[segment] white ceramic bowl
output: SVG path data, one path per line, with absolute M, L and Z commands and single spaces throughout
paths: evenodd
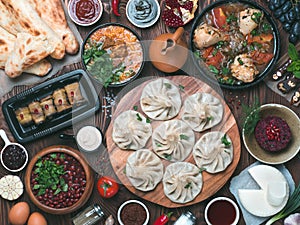
M 126 15 L 129 21 L 135 26 L 141 28 L 146 28 L 150 27 L 156 23 L 160 16 L 161 11 L 160 6 L 157 0 L 150 0 L 153 1 L 153 4 L 156 4 L 157 12 L 157 13 L 154 19 L 153 18 L 150 22 L 146 23 L 137 23 L 132 19 L 131 18 L 129 14 L 129 8 L 130 4 L 134 4 L 134 1 L 137 1 L 135 0 L 129 0 L 126 5 Z
M 208 218 L 208 212 L 213 203 L 217 202 L 218 201 L 226 201 L 232 205 L 234 207 L 235 211 L 235 218 L 232 224 L 230 225 L 237 225 L 240 217 L 240 214 L 239 209 L 237 205 L 234 201 L 229 198 L 225 197 L 217 197 L 213 199 L 206 205 L 204 214 L 206 223 L 209 225 L 212 225 Z M 223 208 L 221 209 L 220 210 L 220 214 L 222 210 L 224 213 L 225 209 Z
M 251 155 L 257 160 L 267 164 L 274 164 L 272 165 L 284 163 L 290 160 L 298 154 L 300 147 L 300 140 L 299 136 L 300 124 L 300 120 L 296 113 L 287 107 L 279 104 L 265 104 L 260 107 L 260 111 L 261 119 L 271 115 L 280 117 L 286 121 L 290 128 L 292 135 L 292 139 L 287 148 L 281 151 L 277 152 L 270 152 L 265 150 L 260 147 L 256 140 L 254 133 L 250 134 L 245 134 L 245 130 L 243 128 L 242 135 L 243 141 L 246 148 Z
M 145 210 L 146 212 L 146 219 L 143 224 L 143 225 L 147 225 L 149 221 L 149 219 L 150 217 L 148 208 L 141 202 L 137 200 L 129 200 L 125 202 L 119 207 L 117 214 L 118 221 L 120 225 L 124 225 L 124 224 L 121 219 L 121 212 L 124 207 L 129 204 L 134 203 L 141 205 Z
M 103 8 L 102 1 L 100 0 L 94 0 L 98 2 L 99 2 L 100 10 L 99 9 L 99 14 L 97 15 L 96 16 L 94 20 L 88 23 L 84 23 L 79 21 L 73 14 L 77 13 L 72 11 L 75 9 L 72 9 L 72 4 L 75 4 L 73 3 L 79 0 L 69 0 L 68 6 L 67 10 L 68 8 L 68 14 L 72 21 L 78 25 L 83 26 L 89 26 L 95 24 L 101 17 L 103 13 Z M 81 6 L 80 8 L 82 8 Z

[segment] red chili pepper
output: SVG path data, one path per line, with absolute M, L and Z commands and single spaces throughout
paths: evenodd
M 119 4 L 119 0 L 112 0 L 112 6 L 113 12 L 116 16 L 120 16 L 120 14 L 118 10 Z
M 161 216 L 157 218 L 153 225 L 162 225 L 166 224 L 169 220 L 171 216 L 173 213 L 174 212 L 169 212 L 169 213 L 161 215 Z

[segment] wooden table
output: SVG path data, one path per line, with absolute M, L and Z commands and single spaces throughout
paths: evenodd
M 285 105 L 291 108 L 299 115 L 300 109 L 290 105 L 288 101 L 268 88 L 264 81 L 252 88 L 237 91 L 225 90 L 220 90 L 236 119 L 241 133 L 242 121 L 242 109 L 241 104 L 252 105 L 255 99 L 258 98 L 261 104 L 270 103 L 277 103 Z M 139 29 L 130 24 L 125 15 L 125 8 L 127 0 L 120 0 L 120 7 L 121 17 L 114 16 L 111 12 L 111 5 L 110 1 L 104 0 L 103 2 L 105 10 L 101 19 L 96 25 L 108 22 L 118 22 L 129 26 L 136 30 L 141 36 L 143 40 L 150 40 L 163 33 L 175 31 L 165 26 L 161 19 L 152 27 L 145 29 Z M 111 199 L 102 199 L 98 194 L 95 187 L 93 192 L 86 206 L 96 202 L 100 204 L 106 215 L 112 214 L 116 219 L 116 213 L 121 203 L 129 199 L 140 199 L 134 195 L 121 185 L 119 193 Z M 204 207 L 212 197 L 221 196 L 226 196 L 235 199 L 229 190 L 229 181 L 216 194 L 200 203 L 191 206 L 173 209 L 174 214 L 171 220 L 175 220 L 184 210 L 189 210 L 195 214 L 198 220 L 197 225 L 205 224 L 204 219 Z M 77 149 L 76 145 L 73 141 L 61 140 L 58 136 L 60 132 L 58 133 L 27 144 L 25 145 L 29 151 L 30 158 L 41 149 L 48 146 L 57 144 L 68 145 Z M 122 88 L 115 89 L 103 90 L 99 93 L 99 97 L 104 107 L 104 112 L 101 110 L 96 114 L 94 122 L 105 132 L 110 120 L 105 108 L 108 104 L 103 97 L 109 93 L 117 94 Z M 96 182 L 100 174 L 115 176 L 110 164 L 107 153 L 104 149 L 95 159 L 96 170 L 100 173 L 95 173 Z M 8 224 L 8 211 L 13 204 L 18 201 L 25 201 L 29 202 L 32 211 L 41 211 L 31 203 L 26 192 L 21 198 L 16 201 L 12 202 L 0 199 L 1 211 L 0 224 L 4 225 Z M 52 215 L 42 212 L 50 225 L 63 225 L 72 224 L 71 219 L 77 212 L 61 216 Z M 233 176 L 239 174 L 243 169 L 256 161 L 247 151 L 242 143 L 241 157 Z M 284 165 L 289 169 L 297 185 L 299 183 L 300 159 L 298 155 Z M 141 200 L 146 204 L 150 211 L 151 218 L 149 224 L 152 224 L 159 215 L 170 210 L 147 201 Z M 165 76 L 165 74 L 155 69 L 150 62 L 146 62 L 141 76 Z M 199 75 L 191 59 L 189 59 L 182 70 L 174 74 L 184 74 Z M 287 58 L 286 54 L 287 50 L 288 36 L 282 29 L 282 27 L 278 22 L 281 35 L 282 44 L 281 49 L 281 59 Z M 5 100 L 17 93 L 26 89 L 28 87 L 20 86 L 15 88 L 10 92 L 1 98 L 1 104 Z M 62 69 L 57 75 L 76 69 L 81 68 L 83 66 L 79 63 L 62 68 Z M 92 27 L 78 27 L 83 39 L 94 26 Z M 205 6 L 213 1 L 207 0 L 205 1 L 199 1 L 199 7 L 196 13 L 200 13 Z M 5 129 L 8 133 L 11 140 L 12 138 L 5 120 L 0 120 L 0 128 Z M 184 28 L 187 42 L 188 41 L 192 23 L 188 23 Z M 0 167 L 0 178 L 8 173 L 4 168 Z M 72 128 L 68 128 L 61 132 L 70 133 L 73 132 Z M 18 174 L 24 181 L 25 171 Z M 242 217 L 238 224 L 245 224 Z M 266 2 L 259 0 L 261 4 L 266 6 Z M 0 147 L 4 146 L 1 139 Z M 279 221 L 275 224 L 282 224 Z M 210 83 L 206 80 L 202 80 L 208 83 Z M 3 117 L 0 113 L 1 119 Z

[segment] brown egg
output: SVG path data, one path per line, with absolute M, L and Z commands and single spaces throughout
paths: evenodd
M 20 202 L 16 204 L 10 209 L 8 216 L 9 222 L 13 225 L 24 225 L 26 222 L 29 216 L 30 212 L 30 208 L 28 204 L 29 203 L 24 202 Z
M 47 225 L 47 222 L 45 218 L 42 214 L 38 212 L 35 212 L 31 214 L 28 220 L 27 225 Z

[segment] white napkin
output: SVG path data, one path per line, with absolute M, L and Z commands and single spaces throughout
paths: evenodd
M 248 172 L 248 169 L 252 167 L 257 165 L 261 165 L 263 163 L 257 162 L 256 162 L 251 165 L 243 170 L 240 174 L 232 178 L 229 189 L 236 199 L 242 212 L 246 225 L 260 224 L 267 220 L 270 217 L 258 217 L 251 214 L 243 207 L 239 199 L 238 194 L 238 189 L 260 189 L 260 188 L 256 183 Z M 293 192 L 295 188 L 295 184 L 291 175 L 284 165 L 282 164 L 280 165 L 275 165 L 274 167 L 278 169 L 285 177 L 287 181 L 289 186 L 290 192 L 291 194 Z

